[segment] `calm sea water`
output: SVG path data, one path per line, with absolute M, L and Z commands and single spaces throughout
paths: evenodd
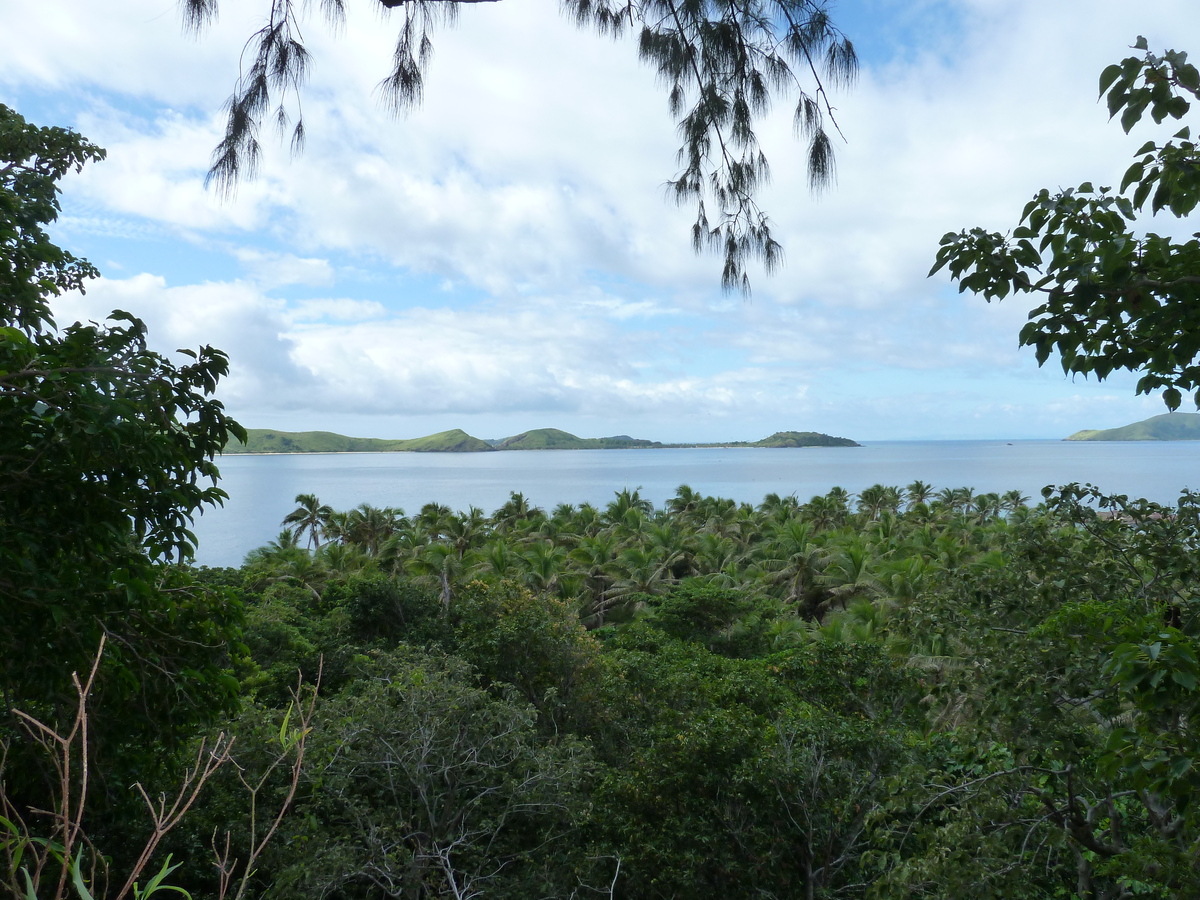
M 220 462 L 222 485 L 231 497 L 224 506 L 199 516 L 194 529 L 199 539 L 197 564 L 238 566 L 247 552 L 275 538 L 298 493 L 312 493 L 337 510 L 364 504 L 399 507 L 412 514 L 430 500 L 461 510 L 473 505 L 491 513 L 516 490 L 547 511 L 559 503 L 605 505 L 621 488 L 640 488 L 642 495 L 661 507 L 683 483 L 702 493 L 757 503 L 768 493 L 795 494 L 802 502 L 837 485 L 854 492 L 876 483 L 901 486 L 920 478 L 938 488 L 970 486 L 977 492 L 1017 490 L 1038 501 L 1043 486 L 1087 481 L 1106 491 L 1171 503 L 1183 488 L 1200 489 L 1200 442 L 935 441 L 931 442 L 873 442 L 859 448 L 536 451 L 455 454 L 450 453 L 316 454 L 224 457 Z

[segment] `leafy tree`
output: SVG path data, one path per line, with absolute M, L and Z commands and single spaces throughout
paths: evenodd
M 567 852 L 568 827 L 583 811 L 581 792 L 589 762 L 585 748 L 570 738 L 547 739 L 538 734 L 535 710 L 511 696 L 497 697 L 478 687 L 469 668 L 459 660 L 402 650 L 379 657 L 368 672 L 322 710 L 327 726 L 316 735 L 310 778 L 314 791 L 302 808 L 291 843 L 305 847 L 302 854 L 293 853 L 270 897 L 497 897 L 566 896 L 575 883 L 568 866 L 542 867 L 555 848 Z
M 946 266 L 962 291 L 971 290 L 990 300 L 1024 292 L 1041 298 L 1020 334 L 1020 344 L 1034 347 L 1040 365 L 1056 350 L 1066 373 L 1093 374 L 1101 381 L 1116 370 L 1139 371 L 1138 394 L 1163 389 L 1163 400 L 1171 411 L 1180 407 L 1183 394 L 1200 388 L 1200 240 L 1180 241 L 1140 229 L 1139 218 L 1145 213 L 1188 217 L 1200 197 L 1200 153 L 1186 126 L 1170 142 L 1143 144 L 1117 190 L 1088 183 L 1053 193 L 1043 189 L 1025 207 L 1019 225 L 1008 236 L 977 229 L 944 235 L 931 275 Z M 1156 123 L 1185 117 L 1200 91 L 1200 74 L 1183 52 L 1152 53 L 1141 36 L 1134 47 L 1143 53 L 1106 68 L 1100 76 L 1100 91 L 1112 116 L 1119 115 L 1126 133 L 1148 113 Z
M 309 546 L 314 548 L 320 546 L 320 538 L 334 511 L 330 506 L 321 503 L 315 495 L 305 493 L 296 496 L 295 501 L 299 507 L 285 517 L 281 523 L 286 526 L 295 526 L 297 537 L 307 531 L 309 535 Z
M 96 269 L 51 243 L 44 229 L 59 212 L 57 181 L 68 171 L 104 157 L 103 151 L 71 130 L 34 127 L 11 109 L 0 104 L 0 610 L 0 704 L 6 717 L 14 705 L 51 722 L 75 708 L 71 671 L 86 671 L 103 634 L 109 641 L 97 683 L 92 747 L 99 753 L 119 745 L 149 762 L 153 739 L 180 735 L 232 703 L 236 684 L 226 672 L 228 653 L 237 646 L 239 608 L 216 591 L 203 589 L 167 561 L 190 558 L 196 540 L 188 526 L 199 508 L 222 501 L 213 459 L 232 434 L 244 439 L 244 432 L 211 396 L 228 367 L 225 355 L 209 347 L 184 352 L 191 360 L 180 366 L 147 349 L 145 325 L 125 312 L 115 312 L 108 322 L 55 327 L 49 303 L 63 291 L 82 290 Z
M 749 289 L 744 263 L 757 257 L 769 271 L 778 263 L 781 248 L 772 236 L 770 221 L 755 201 L 757 192 L 770 173 L 753 128 L 776 94 L 795 98 L 795 129 L 808 139 L 807 168 L 813 187 L 826 186 L 833 178 L 834 156 L 826 121 L 834 122 L 826 87 L 850 84 L 857 73 L 857 60 L 852 43 L 831 23 L 825 0 L 564 0 L 564 12 L 579 25 L 616 38 L 635 31 L 640 57 L 652 66 L 667 87 L 671 114 L 676 118 L 683 141 L 678 156 L 682 169 L 668 185 L 676 201 L 698 204 L 692 235 L 695 250 L 710 248 L 724 253 L 723 287 Z M 253 177 L 261 157 L 259 134 L 264 117 L 272 117 L 283 133 L 290 129 L 292 150 L 302 149 L 305 136 L 302 116 L 291 124 L 288 98 L 297 100 L 312 60 L 302 41 L 296 0 L 270 0 L 266 23 L 247 42 L 250 67 L 242 74 L 227 105 L 226 133 L 214 153 L 208 179 L 229 194 L 241 177 Z M 435 28 L 455 22 L 462 4 L 487 0 L 377 0 L 385 12 L 399 7 L 402 18 L 390 73 L 380 84 L 392 112 L 402 112 L 420 102 Z M 185 0 L 185 23 L 197 32 L 216 16 L 220 0 Z M 344 0 L 321 0 L 322 11 L 334 27 L 344 18 Z
M 1094 898 L 1132 896 L 1191 897 L 1200 883 L 1194 853 L 1199 834 L 1194 803 L 1200 747 L 1194 730 L 1200 705 L 1196 661 L 1196 537 L 1200 516 L 1195 495 L 1185 494 L 1174 509 L 1070 486 L 1048 501 L 1048 510 L 1004 531 L 1003 554 L 969 572 L 947 573 L 895 615 L 892 626 L 911 646 L 927 672 L 928 704 L 935 729 L 920 769 L 909 772 L 899 788 L 904 857 L 879 886 L 879 896 L 927 896 L 1036 897 L 1060 895 Z

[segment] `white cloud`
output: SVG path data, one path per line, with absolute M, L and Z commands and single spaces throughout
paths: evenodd
M 1141 32 L 1156 46 L 1186 46 L 1200 25 L 1200 10 L 1179 0 L 1134 7 L 1115 0 L 951 0 L 937 5 L 957 27 L 927 35 L 887 65 L 867 69 L 857 89 L 834 98 L 849 143 L 839 150 L 839 185 L 818 199 L 809 194 L 788 111 L 782 107 L 761 129 L 776 179 L 762 199 L 786 248 L 787 266 L 773 280 L 758 275 L 750 302 L 718 294 L 719 259 L 694 257 L 688 244 L 692 211 L 665 204 L 661 184 L 674 173 L 675 136 L 661 88 L 628 41 L 613 43 L 574 29 L 541 0 L 470 5 L 456 30 L 439 33 L 424 106 L 399 122 L 384 115 L 373 88 L 387 69 L 393 26 L 355 11 L 338 39 L 314 23 L 305 30 L 316 61 L 305 102 L 309 149 L 294 161 L 267 136 L 263 176 L 223 204 L 202 183 L 256 3 L 224 2 L 222 22 L 199 43 L 179 36 L 177 10 L 149 0 L 20 4 L 0 14 L 0 93 L 56 92 L 74 112 L 72 124 L 110 149 L 110 160 L 68 180 L 64 234 L 160 242 L 185 255 L 188 241 L 237 258 L 245 280 L 187 285 L 172 274 L 167 252 L 157 274 L 100 282 L 78 309 L 124 306 L 147 318 L 164 347 L 211 343 L 232 353 L 228 402 L 250 415 L 328 416 L 351 409 L 380 416 L 559 415 L 607 417 L 620 432 L 625 417 L 658 417 L 685 424 L 710 415 L 760 421 L 818 415 L 852 436 L 859 421 L 909 437 L 942 428 L 979 434 L 982 421 L 1055 435 L 1072 415 L 1090 415 L 1119 395 L 1131 411 L 1141 400 L 1034 368 L 1015 340 L 1030 303 L 1017 298 L 992 307 L 926 276 L 942 233 L 976 225 L 1005 231 L 1037 188 L 1117 180 L 1143 133 L 1126 138 L 1095 101 L 1096 77 Z M 912 399 L 904 413 L 895 409 L 894 384 Z M 894 15 L 918 16 L 926 6 L 903 5 Z
M 290 253 L 270 253 L 246 247 L 234 248 L 233 254 L 247 269 L 256 283 L 265 289 L 291 285 L 323 286 L 332 284 L 335 279 L 334 272 L 328 260 L 313 258 L 302 258 Z
M 326 319 L 354 322 L 381 318 L 386 315 L 386 308 L 378 302 L 342 298 L 338 299 L 324 299 L 301 301 L 289 307 L 289 316 L 295 322 Z

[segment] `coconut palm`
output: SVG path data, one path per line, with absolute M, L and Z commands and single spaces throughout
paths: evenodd
M 349 513 L 344 526 L 343 540 L 358 546 L 371 556 L 377 556 L 383 543 L 399 529 L 404 511 L 393 508 L 378 508 L 364 502 Z
M 899 488 L 876 484 L 865 489 L 860 493 L 858 503 L 858 512 L 869 521 L 874 521 L 884 512 L 894 512 L 898 510 L 901 500 L 901 493 Z
M 640 594 L 652 595 L 662 593 L 665 587 L 664 579 L 665 571 L 662 560 L 658 554 L 647 548 L 639 546 L 630 546 L 620 551 L 609 568 L 614 582 L 607 595 L 614 600 L 627 601 L 635 595 Z
M 497 536 L 471 555 L 471 573 L 477 575 L 489 575 L 500 579 L 519 578 L 522 560 L 510 542 Z
M 594 536 L 602 529 L 603 525 L 601 513 L 594 505 L 585 502 L 578 507 L 574 516 L 571 530 L 578 536 Z
M 766 518 L 776 521 L 781 521 L 799 515 L 800 505 L 794 493 L 783 497 L 773 492 L 767 494 L 758 507 L 758 512 Z
M 1029 498 L 1021 494 L 1020 490 L 1011 490 L 1004 493 L 1001 497 L 1001 507 L 1003 512 L 1009 515 L 1013 514 L 1019 509 L 1027 506 Z
M 423 505 L 418 514 L 414 517 L 414 521 L 422 527 L 424 531 L 430 535 L 432 540 L 439 540 L 444 537 L 451 523 L 455 518 L 454 511 L 445 505 L 434 502 L 430 502 Z
M 454 549 L 461 559 L 468 550 L 481 545 L 487 536 L 487 518 L 481 509 L 471 505 L 467 512 L 450 516 L 439 523 L 440 534 Z
M 243 563 L 251 584 L 263 585 L 280 582 L 289 582 L 305 588 L 319 601 L 320 591 L 328 577 L 329 573 L 322 560 L 298 546 L 296 531 L 284 528 L 276 540 L 249 553 Z
M 834 529 L 844 524 L 848 512 L 844 502 L 841 497 L 822 496 L 815 496 L 807 503 L 802 506 L 801 511 L 803 518 L 812 523 L 813 527 L 819 531 Z
M 356 545 L 331 542 L 319 548 L 315 555 L 317 559 L 329 572 L 345 575 L 358 572 L 378 564 L 366 552 Z
M 669 516 L 649 526 L 645 532 L 645 545 L 660 558 L 664 571 L 672 581 L 677 581 L 694 572 L 694 555 L 688 536 L 675 525 Z
M 975 514 L 975 518 L 978 523 L 982 524 L 999 515 L 1002 509 L 1002 501 L 999 494 L 992 492 L 988 492 L 976 496 L 973 501 L 972 508 Z
M 568 556 L 566 548 L 558 546 L 548 540 L 534 542 L 519 556 L 522 581 L 530 588 L 541 593 L 555 593 L 559 585 L 560 577 L 564 571 Z
M 653 513 L 653 504 L 647 499 L 641 497 L 640 492 L 641 486 L 631 490 L 627 487 L 615 493 L 615 499 L 607 504 L 603 517 L 604 522 L 610 526 L 625 522 L 627 514 L 630 510 L 637 510 L 643 517 Z
M 694 557 L 696 570 L 701 573 L 741 571 L 747 556 L 735 541 L 722 535 L 707 531 L 696 534 Z
M 321 503 L 315 494 L 301 493 L 294 498 L 299 507 L 283 518 L 282 524 L 286 526 L 294 526 L 297 536 L 301 538 L 307 530 L 309 536 L 309 546 L 311 550 L 320 546 L 320 539 L 334 511 L 330 506 Z
M 407 563 L 407 569 L 420 578 L 434 581 L 439 585 L 443 610 L 448 613 L 452 598 L 452 584 L 465 572 L 465 564 L 451 545 L 444 543 L 432 543 L 421 547 Z
M 676 490 L 675 496 L 669 499 L 666 504 L 667 510 L 682 522 L 691 522 L 704 499 L 702 495 L 686 484 L 681 484 Z
M 737 525 L 738 505 L 734 500 L 728 498 L 706 497 L 698 509 L 698 514 L 702 519 L 703 523 L 700 529 L 703 533 L 715 534 L 726 538 L 737 539 L 739 530 Z
M 826 611 L 835 605 L 844 609 L 849 603 L 862 598 L 873 598 L 881 593 L 882 587 L 871 570 L 872 562 L 870 550 L 862 539 L 856 535 L 844 545 L 833 550 L 826 561 L 823 571 L 816 579 L 817 584 L 824 588 L 828 595 L 810 607 L 813 618 L 822 619 Z
M 909 484 L 904 490 L 907 501 L 907 510 L 911 511 L 916 505 L 928 503 L 933 495 L 933 486 L 918 479 Z
M 831 615 L 813 631 L 813 636 L 819 640 L 825 640 L 841 643 L 879 643 L 886 634 L 888 621 L 891 617 L 891 607 L 889 603 L 875 601 L 865 598 L 859 598 L 838 613 Z
M 502 532 L 513 530 L 517 523 L 523 520 L 528 520 L 542 514 L 540 509 L 531 505 L 523 493 L 519 492 L 510 492 L 509 500 L 492 513 L 492 520 L 496 529 Z
M 569 561 L 573 572 L 582 578 L 582 585 L 587 601 L 581 616 L 585 621 L 594 618 L 596 624 L 602 624 L 609 600 L 608 592 L 614 582 L 610 570 L 619 548 L 619 541 L 611 531 L 602 531 L 593 536 L 583 536 L 569 554 Z
M 768 583 L 784 590 L 783 601 L 794 607 L 800 606 L 805 599 L 813 594 L 817 583 L 816 579 L 824 569 L 825 551 L 814 542 L 815 530 L 810 522 L 799 520 L 789 520 L 772 528 L 768 533 L 767 539 L 755 552 L 756 564 Z

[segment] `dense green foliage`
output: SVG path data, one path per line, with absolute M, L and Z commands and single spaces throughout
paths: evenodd
M 1200 440 L 1200 414 L 1178 413 L 1169 413 L 1152 417 L 1143 421 L 1116 428 L 1100 430 L 1083 430 L 1070 435 L 1066 440 L 1107 441 L 1155 441 Z
M 102 151 L 71 131 L 34 126 L 0 104 L 0 622 L 0 742 L 15 733 L 14 706 L 51 721 L 71 720 L 77 699 L 70 675 L 88 670 L 103 635 L 108 637 L 91 745 L 108 763 L 97 773 L 117 780 L 158 767 L 154 743 L 184 740 L 200 724 L 210 724 L 234 706 L 239 685 L 229 672 L 229 655 L 237 646 L 238 601 L 201 587 L 168 561 L 190 557 L 195 539 L 188 527 L 198 507 L 222 500 L 213 459 L 229 435 L 240 431 L 211 396 L 228 363 L 222 354 L 205 346 L 181 366 L 147 349 L 143 323 L 119 310 L 105 323 L 56 327 L 48 302 L 66 290 L 83 290 L 94 268 L 53 245 L 44 229 L 58 216 L 58 180 L 68 171 L 104 157 Z M 14 791 L 35 777 L 19 742 L 10 750 L 9 778 Z
M 60 290 L 81 288 L 92 269 L 50 244 L 42 229 L 57 213 L 55 180 L 101 153 L 70 131 L 34 128 L 0 105 L 0 229 L 4 318 L 0 332 L 0 693 L 61 729 L 76 670 L 103 634 L 114 649 L 101 658 L 88 737 L 49 757 L 99 776 L 69 804 L 11 719 L 0 720 L 0 892 L 37 900 L 27 865 L 39 847 L 60 864 L 57 898 L 117 895 L 103 880 L 102 855 L 129 856 L 147 831 L 119 791 L 136 777 L 205 767 L 206 796 L 181 827 L 154 831 L 160 852 L 133 896 L 149 897 L 167 875 L 199 898 L 637 898 L 1023 898 L 1183 900 L 1200 895 L 1200 496 L 1185 492 L 1173 508 L 1067 485 L 1033 509 L 1021 495 L 876 484 L 854 497 L 839 488 L 805 502 L 769 494 L 758 507 L 700 495 L 684 485 L 661 511 L 627 488 L 604 507 L 562 505 L 547 513 L 516 493 L 492 514 L 428 504 L 413 515 L 366 505 L 340 512 L 303 493 L 276 541 L 251 553 L 240 570 L 193 570 L 167 563 L 191 552 L 187 523 L 199 504 L 220 500 L 211 457 L 237 428 L 210 397 L 225 358 L 207 347 L 181 368 L 146 349 L 141 322 L 117 313 L 110 325 L 55 328 L 46 302 Z M 1187 109 L 1173 92 L 1199 88 L 1181 53 L 1107 70 L 1111 109 L 1176 116 Z M 1133 181 L 1164 184 L 1152 203 L 1188 212 L 1173 149 L 1162 148 L 1159 169 L 1135 171 Z M 74 858 L 58 843 L 97 793 L 108 800 Z M 229 739 L 183 748 L 200 724 L 219 722 L 238 735 L 232 760 Z M 1074 287 L 1049 288 L 1057 303 L 1105 296 L 1086 273 Z M 975 264 L 972 236 L 942 253 L 960 275 Z
M 1057 350 L 1065 373 L 1092 374 L 1102 380 L 1116 370 L 1140 371 L 1139 394 L 1160 390 L 1168 409 L 1178 409 L 1184 392 L 1196 391 L 1196 406 L 1200 403 L 1200 240 L 1177 241 L 1167 236 L 1141 230 L 1138 220 L 1145 212 L 1189 216 L 1200 197 L 1200 153 L 1186 126 L 1163 146 L 1151 141 L 1141 147 L 1117 191 L 1088 183 L 1052 193 L 1044 189 L 1027 204 L 1011 236 L 975 229 L 945 235 L 931 274 L 946 266 L 962 290 L 980 292 L 988 301 L 1023 292 L 1040 297 L 1019 337 L 1022 345 L 1034 346 L 1040 365 Z M 1100 76 L 1100 93 L 1127 133 L 1148 112 L 1156 123 L 1184 117 L 1200 91 L 1200 74 L 1183 52 L 1167 51 L 1162 57 L 1149 51 L 1144 37 L 1134 46 L 1144 54 L 1107 67 Z
M 758 508 L 697 494 L 683 485 L 663 511 L 624 490 L 606 507 L 532 508 L 518 493 L 492 515 L 428 505 L 411 517 L 367 506 L 339 514 L 304 494 L 293 520 L 317 536 L 304 550 L 290 532 L 250 555 L 242 570 L 209 571 L 205 578 L 238 586 L 250 611 L 242 683 L 257 715 L 276 722 L 296 668 L 313 678 L 323 657 L 326 676 L 305 786 L 259 876 L 268 897 L 580 896 L 645 897 L 1190 897 L 1200 888 L 1193 850 L 1200 835 L 1191 800 L 1200 752 L 1191 719 L 1200 713 L 1195 576 L 1200 560 L 1200 504 L 1189 494 L 1173 510 L 1069 487 L 1032 510 L 1017 493 L 1000 496 L 914 483 L 905 489 L 876 485 L 854 498 L 838 489 L 804 503 L 770 495 Z M 239 800 L 221 793 L 221 813 L 236 817 Z

